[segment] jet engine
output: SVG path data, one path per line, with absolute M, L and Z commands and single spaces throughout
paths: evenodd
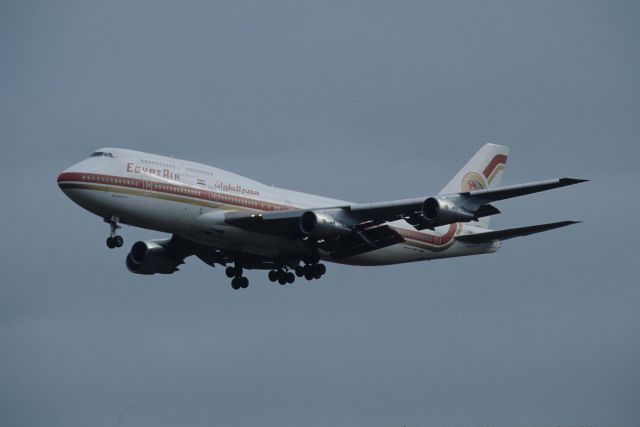
M 460 222 L 467 222 L 476 219 L 474 214 L 460 207 L 456 206 L 454 202 L 445 199 L 433 197 L 429 197 L 423 202 L 422 209 L 422 215 L 435 226 L 445 225 Z
M 319 212 L 307 211 L 300 216 L 300 229 L 304 234 L 318 238 L 330 238 L 348 234 L 352 232 L 351 228 L 328 214 Z
M 126 259 L 126 265 L 129 271 L 139 274 L 144 274 L 149 275 L 158 273 L 163 274 L 170 274 L 178 270 L 178 265 L 183 264 L 182 260 L 174 257 L 166 247 L 170 240 L 140 241 L 134 243 Z

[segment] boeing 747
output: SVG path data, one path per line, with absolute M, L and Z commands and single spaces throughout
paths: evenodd
M 62 191 L 79 206 L 100 217 L 110 226 L 110 234 L 106 241 L 108 248 L 123 247 L 123 238 L 116 233 L 122 224 L 169 233 L 172 237 L 135 242 L 126 258 L 126 266 L 131 272 L 141 274 L 169 274 L 177 271 L 186 258 L 194 255 L 210 266 L 222 265 L 234 289 L 246 288 L 249 283 L 244 271 L 254 269 L 268 270 L 268 280 L 284 285 L 301 276 L 308 280 L 318 279 L 327 272 L 323 261 L 365 266 L 391 264 L 496 252 L 504 240 L 566 226 L 577 222 L 566 221 L 498 230 L 489 230 L 489 218 L 501 212 L 492 204 L 498 201 L 587 181 L 582 179 L 565 178 L 499 187 L 507 159 L 508 147 L 486 143 L 437 195 L 373 203 L 355 203 L 272 187 L 224 170 L 193 162 L 121 148 L 103 148 L 61 173 L 57 181 Z

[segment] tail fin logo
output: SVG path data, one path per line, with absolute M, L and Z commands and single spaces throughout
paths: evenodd
M 507 156 L 503 154 L 498 154 L 500 155 L 496 155 L 486 167 L 483 172 L 484 177 L 486 177 L 488 183 L 491 183 L 497 174 L 505 168 L 507 160 Z
M 493 187 L 499 186 L 507 160 L 508 147 L 491 144 L 485 144 L 453 177 L 441 190 L 439 194 L 449 194 L 461 192 L 476 191 Z
M 469 172 L 463 177 L 461 185 L 461 191 L 464 192 L 480 190 L 485 189 L 487 185 L 485 179 L 482 175 L 475 172 Z

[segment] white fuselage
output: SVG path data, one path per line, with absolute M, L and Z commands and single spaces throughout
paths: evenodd
M 117 217 L 123 224 L 175 234 L 192 241 L 224 250 L 247 253 L 267 257 L 276 257 L 284 253 L 304 253 L 306 248 L 300 240 L 248 231 L 224 223 L 224 214 L 231 211 L 249 211 L 258 212 L 280 210 L 322 208 L 350 204 L 344 201 L 272 187 L 233 173 L 198 163 L 125 149 L 106 148 L 98 151 L 109 154 L 87 158 L 64 171 L 58 178 L 58 183 L 68 197 L 85 209 L 104 218 Z M 454 237 L 458 235 L 486 231 L 469 224 L 458 223 L 419 232 L 403 220 L 387 223 L 404 238 L 404 242 L 341 260 L 338 262 L 356 265 L 379 265 L 494 252 L 500 247 L 499 242 L 472 244 L 459 242 Z M 334 261 L 328 255 L 320 253 L 323 259 Z

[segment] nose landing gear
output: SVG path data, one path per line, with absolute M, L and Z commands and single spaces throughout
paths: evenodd
M 110 216 L 112 217 L 104 218 L 104 222 L 108 223 L 110 226 L 110 236 L 106 240 L 106 244 L 109 249 L 111 249 L 123 246 L 124 241 L 122 237 L 116 234 L 117 229 L 122 228 L 118 224 L 119 218 L 114 216 Z

